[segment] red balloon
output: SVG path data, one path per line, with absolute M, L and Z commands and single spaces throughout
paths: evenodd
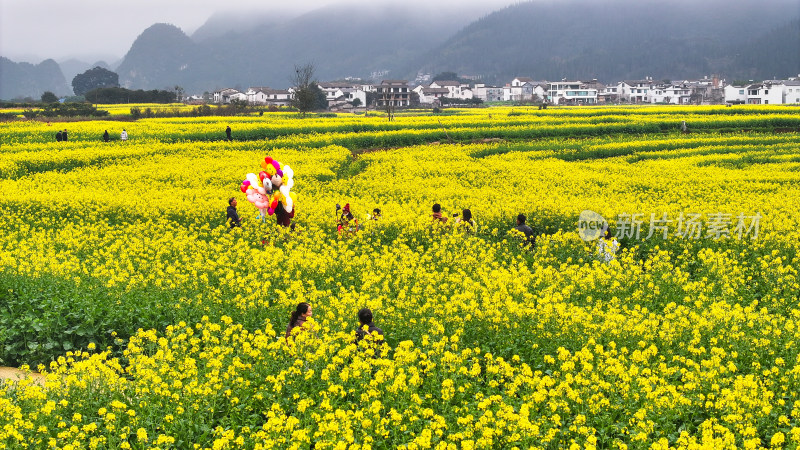
M 268 156 L 266 158 L 265 156 L 265 161 L 267 164 L 271 164 L 272 162 L 272 158 Z
M 262 181 L 269 176 L 266 172 L 262 171 L 259 174 L 259 179 Z
M 240 189 L 242 192 L 243 193 L 245 193 L 247 189 L 247 186 L 243 185 L 242 186 L 241 184 Z

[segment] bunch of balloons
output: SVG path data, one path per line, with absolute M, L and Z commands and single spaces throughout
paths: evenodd
M 245 180 L 240 184 L 240 190 L 247 195 L 247 199 L 257 207 L 261 213 L 259 217 L 263 219 L 267 215 L 273 215 L 280 204 L 287 213 L 293 212 L 294 202 L 290 192 L 294 184 L 293 171 L 288 165 L 283 166 L 276 160 L 268 156 L 260 163 L 263 170 L 257 175 L 253 173 L 248 173 Z

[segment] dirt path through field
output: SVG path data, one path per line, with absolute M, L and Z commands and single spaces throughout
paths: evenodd
M 10 367 L 0 367 L 0 380 L 9 380 L 16 381 L 27 377 L 31 377 L 39 383 L 44 384 L 45 380 L 44 376 L 38 373 L 34 372 L 27 374 L 23 372 L 18 369 Z

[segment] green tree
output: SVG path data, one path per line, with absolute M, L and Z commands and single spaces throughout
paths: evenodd
M 47 91 L 42 94 L 41 98 L 41 102 L 44 103 L 56 103 L 60 100 L 59 99 L 53 92 Z
M 315 83 L 311 88 L 314 94 L 315 99 L 314 106 L 314 110 L 327 110 L 329 105 L 327 99 L 325 92 L 320 88 L 318 84 Z
M 83 73 L 77 75 L 73 78 L 72 83 L 73 90 L 76 95 L 83 95 L 89 91 L 94 89 L 106 87 L 119 87 L 119 79 L 118 74 L 98 66 Z

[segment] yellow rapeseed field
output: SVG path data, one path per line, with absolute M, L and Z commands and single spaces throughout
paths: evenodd
M 47 382 L 6 381 L 0 392 L 0 448 L 407 449 L 611 448 L 615 449 L 790 448 L 800 447 L 800 211 L 800 117 L 790 107 L 494 108 L 444 111 L 441 115 L 305 117 L 283 112 L 247 117 L 215 117 L 69 122 L 69 142 L 53 142 L 54 127 L 35 121 L 0 122 L 0 364 L 42 371 Z M 277 226 L 273 215 L 262 221 L 239 188 L 247 173 L 258 173 L 266 155 L 294 169 L 294 230 Z M 620 248 L 606 258 L 578 232 L 583 210 L 606 218 Z M 369 307 L 385 338 L 355 342 L 358 309 Z M 291 312 L 300 301 L 313 305 L 313 316 L 290 339 L 283 338 Z M 360 229 L 351 234 L 336 233 L 337 205 L 349 204 Z M 537 238 L 530 246 L 512 229 L 518 214 L 525 214 Z M 230 197 L 238 198 L 243 227 L 230 229 L 224 215 Z M 452 216 L 469 208 L 477 225 L 465 232 Z M 432 224 L 432 204 L 440 204 L 448 223 Z M 226 125 L 233 129 L 233 142 L 224 141 Z M 679 133 L 684 119 L 691 132 Z M 101 142 L 106 129 L 114 139 Z

